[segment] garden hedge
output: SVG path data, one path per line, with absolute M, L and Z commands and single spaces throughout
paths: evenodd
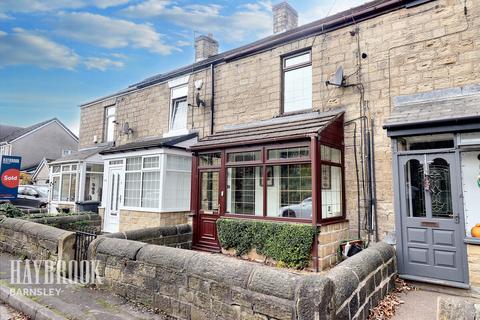
M 217 228 L 220 245 L 225 249 L 229 249 L 233 248 L 238 256 L 244 255 L 254 248 L 260 254 L 277 261 L 279 266 L 284 266 L 298 268 L 302 268 L 307 267 L 311 259 L 311 253 L 316 229 L 313 225 L 292 223 L 283 223 L 222 218 L 217 221 Z

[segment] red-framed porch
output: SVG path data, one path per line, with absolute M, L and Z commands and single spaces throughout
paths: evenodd
M 319 113 L 315 116 L 304 119 L 297 117 L 286 117 L 271 122 L 267 121 L 241 128 L 223 131 L 203 139 L 193 147 L 191 209 L 193 220 L 193 245 L 194 249 L 216 252 L 220 251 L 216 230 L 216 220 L 221 217 L 244 219 L 256 219 L 294 223 L 307 223 L 318 226 L 345 221 L 344 137 L 343 132 L 343 112 L 327 114 Z M 280 215 L 268 208 L 269 195 L 267 191 L 269 187 L 269 179 L 275 179 L 274 167 L 293 168 L 298 169 L 298 165 L 303 165 L 302 169 L 310 168 L 310 177 L 311 195 L 311 218 Z M 249 168 L 258 176 L 262 195 L 255 195 L 255 205 L 258 197 L 261 202 L 261 209 L 249 210 L 248 214 L 227 209 L 227 199 L 233 191 L 227 189 L 228 180 L 236 168 Z M 339 168 L 341 173 L 341 209 L 334 217 L 326 217 L 322 212 L 322 166 L 330 170 L 330 180 L 333 168 Z M 285 153 L 288 148 L 303 151 L 299 156 L 276 159 L 271 158 L 269 151 L 274 150 Z M 237 162 L 228 161 L 228 154 L 244 153 L 248 156 L 246 160 Z M 322 153 L 322 149 L 339 154 L 336 160 L 328 159 Z M 315 239 L 313 251 L 313 263 L 316 270 L 318 240 Z M 219 188 L 209 195 L 205 197 L 205 190 L 212 190 L 213 185 Z M 290 189 L 282 190 L 279 184 L 277 192 L 290 192 Z M 218 177 L 218 182 L 210 177 Z M 230 207 L 233 199 L 228 199 Z M 211 195 L 216 192 L 216 196 Z

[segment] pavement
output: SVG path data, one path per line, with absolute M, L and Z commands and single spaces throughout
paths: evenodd
M 440 286 L 416 283 L 410 283 L 416 288 L 414 290 L 403 292 L 398 294 L 399 299 L 405 302 L 399 306 L 391 320 L 437 320 L 437 307 L 439 298 L 448 299 L 457 299 L 463 301 L 467 300 L 476 303 L 480 303 L 480 299 L 472 298 L 468 290 L 456 289 Z M 456 319 L 463 319 L 462 316 Z
M 17 311 L 7 305 L 4 304 L 0 302 L 0 320 L 28 320 L 27 316 L 26 316 L 20 312 Z
M 38 284 L 12 284 L 11 277 L 11 261 L 19 258 L 0 252 L 0 320 L 4 320 L 3 314 L 15 312 L 6 307 L 5 303 L 17 310 L 21 311 L 32 319 L 45 319 L 114 320 L 139 319 L 166 320 L 171 318 L 165 315 L 159 314 L 148 308 L 129 302 L 122 298 L 111 293 L 78 283 L 58 284 L 45 284 L 45 272 L 40 272 Z M 25 274 L 25 268 L 21 266 L 20 271 L 21 279 Z M 19 290 L 28 289 L 28 292 L 19 292 Z M 10 319 L 23 319 L 11 316 Z M 36 276 L 31 281 L 35 282 Z

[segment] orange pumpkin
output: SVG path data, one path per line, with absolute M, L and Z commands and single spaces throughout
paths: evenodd
M 480 224 L 476 224 L 471 230 L 471 233 L 472 237 L 480 238 Z

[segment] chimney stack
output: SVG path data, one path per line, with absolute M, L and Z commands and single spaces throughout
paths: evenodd
M 195 62 L 198 62 L 206 59 L 214 55 L 218 54 L 218 49 L 219 45 L 217 40 L 213 39 L 212 33 L 207 35 L 209 36 L 201 35 L 195 38 Z
M 284 1 L 272 7 L 273 15 L 273 33 L 275 34 L 287 31 L 294 28 L 298 27 L 298 14 L 296 10 L 285 1 Z

